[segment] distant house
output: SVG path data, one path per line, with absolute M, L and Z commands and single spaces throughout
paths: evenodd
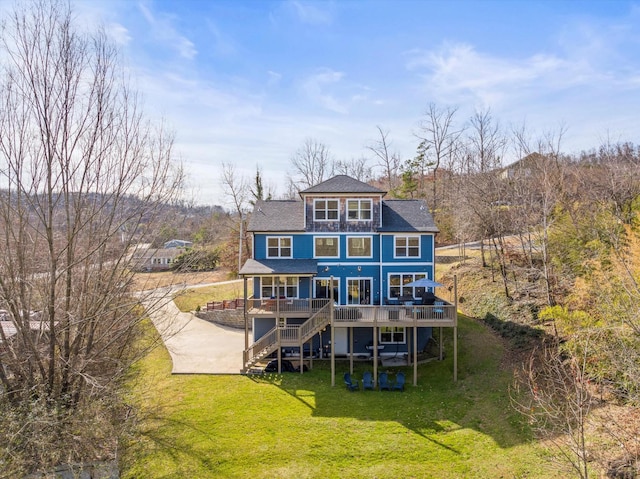
M 189 241 L 185 240 L 173 239 L 164 243 L 164 248 L 166 249 L 177 248 L 188 248 L 192 247 L 193 243 Z
M 345 175 L 340 175 L 300 192 L 301 200 L 257 201 L 247 228 L 252 237 L 253 255 L 239 271 L 245 280 L 252 279 L 253 290 L 246 292 L 247 317 L 252 322 L 252 341 L 244 355 L 245 371 L 269 355 L 326 358 L 334 361 L 335 357 L 373 360 L 374 377 L 379 357 L 402 357 L 416 364 L 418 352 L 423 351 L 432 339 L 432 328 L 457 327 L 456 307 L 438 298 L 438 302 L 424 300 L 432 290 L 435 270 L 435 236 L 438 230 L 425 202 L 421 200 L 384 200 L 386 192 Z
M 526 178 L 530 177 L 546 163 L 544 162 L 550 161 L 547 158 L 536 152 L 534 152 L 515 162 L 505 167 L 501 170 L 499 175 L 501 179 L 506 180 L 521 178 Z
M 164 243 L 164 248 L 152 248 L 150 244 L 141 244 L 135 245 L 131 248 L 132 262 L 136 271 L 161 271 L 171 269 L 172 264 L 176 257 L 192 246 L 192 242 L 184 240 L 173 239 Z

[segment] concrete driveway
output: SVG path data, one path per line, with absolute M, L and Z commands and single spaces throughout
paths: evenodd
M 244 346 L 244 331 L 217 325 L 200 319 L 189 313 L 183 313 L 176 307 L 175 303 L 167 298 L 149 308 L 151 320 L 161 336 L 170 354 L 173 363 L 172 374 L 240 374 L 242 367 L 242 353 Z

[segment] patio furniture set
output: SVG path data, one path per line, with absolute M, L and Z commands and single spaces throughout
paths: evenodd
M 405 380 L 405 376 L 403 372 L 398 372 L 396 375 L 395 382 L 391 383 L 387 373 L 384 372 L 379 375 L 377 386 L 380 391 L 386 390 L 389 391 L 395 390 L 404 391 Z M 344 381 L 348 390 L 352 392 L 360 389 L 360 384 L 357 379 L 352 378 L 350 373 L 346 372 L 344 375 Z M 374 383 L 372 374 L 368 371 L 363 374 L 362 383 L 362 390 L 375 390 L 376 386 Z

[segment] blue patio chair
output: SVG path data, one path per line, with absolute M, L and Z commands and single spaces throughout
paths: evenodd
M 350 375 L 348 372 L 344 374 L 344 381 L 348 390 L 353 392 L 354 391 L 359 389 L 359 385 L 357 381 L 353 380 Z
M 444 302 L 442 301 L 435 301 L 434 305 L 433 312 L 436 317 L 442 317 L 444 313 Z
M 398 372 L 396 376 L 396 380 L 391 390 L 395 390 L 404 391 L 405 380 L 405 376 L 403 372 Z
M 381 373 L 379 376 L 379 389 L 380 391 L 385 390 L 391 391 L 391 385 L 388 380 L 388 376 L 387 373 Z
M 362 378 L 363 384 L 363 390 L 368 390 L 366 389 L 374 390 L 374 386 L 372 376 L 372 374 L 368 371 L 363 374 L 363 380 Z

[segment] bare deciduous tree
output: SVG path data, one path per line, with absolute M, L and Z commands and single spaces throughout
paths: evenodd
M 302 185 L 302 189 L 307 188 L 322 182 L 333 174 L 334 161 L 331 153 L 328 147 L 324 144 L 312 138 L 307 138 L 299 149 L 295 152 L 291 158 L 291 164 L 293 168 L 293 174 L 290 178 L 290 183 Z
M 417 135 L 421 142 L 418 148 L 418 156 L 424 164 L 428 165 L 433 171 L 433 195 L 431 207 L 435 211 L 438 205 L 437 184 L 438 171 L 442 163 L 457 147 L 457 143 L 463 132 L 463 128 L 456 128 L 454 121 L 457 108 L 449 107 L 442 109 L 438 107 L 435 103 L 430 103 L 427 108 L 425 116 L 420 125 L 420 131 Z
M 222 183 L 224 194 L 228 199 L 230 204 L 232 204 L 237 221 L 232 223 L 228 242 L 229 246 L 236 244 L 238 245 L 238 253 L 236 257 L 239 271 L 245 254 L 250 252 L 250 240 L 244 228 L 244 223 L 251 191 L 248 181 L 242 176 L 237 173 L 234 164 L 222 162 Z M 234 266 L 228 261 L 228 256 L 223 256 L 223 263 L 232 269 Z
M 401 164 L 401 158 L 399 153 L 391 151 L 392 142 L 388 139 L 390 131 L 384 131 L 381 126 L 376 126 L 379 134 L 379 138 L 366 148 L 372 152 L 377 161 L 377 165 L 382 169 L 390 191 L 395 191 L 399 186 L 399 172 Z
M 372 179 L 372 168 L 368 164 L 367 158 L 362 157 L 357 159 L 353 159 L 350 161 L 339 161 L 334 162 L 333 172 L 336 174 L 346 175 L 366 183 Z
M 173 136 L 160 127 L 156 129 L 144 119 L 135 93 L 129 89 L 118 66 L 118 55 L 103 33 L 86 37 L 74 28 L 72 11 L 66 3 L 40 0 L 17 8 L 3 25 L 1 44 L 4 59 L 0 93 L 0 198 L 0 238 L 4 253 L 0 256 L 0 305 L 3 326 L 0 331 L 0 416 L 4 453 L 10 458 L 3 473 L 11 475 L 35 466 L 45 466 L 61 461 L 77 461 L 115 454 L 108 426 L 116 424 L 116 384 L 129 367 L 138 323 L 143 317 L 138 298 L 133 297 L 130 290 L 135 260 L 130 248 L 152 231 L 159 207 L 177 198 L 183 176 L 172 160 Z M 17 420 L 21 427 L 12 429 Z
M 594 405 L 594 400 L 590 392 L 586 363 L 588 359 L 589 344 L 588 337 L 582 344 L 580 354 L 572 357 L 565 357 L 556 345 L 549 345 L 539 354 L 533 354 L 526 370 L 524 379 L 525 391 L 512 397 L 515 407 L 528 418 L 531 425 L 538 436 L 551 442 L 556 447 L 558 464 L 567 465 L 582 479 L 589 478 L 589 458 L 586 434 L 589 414 Z

